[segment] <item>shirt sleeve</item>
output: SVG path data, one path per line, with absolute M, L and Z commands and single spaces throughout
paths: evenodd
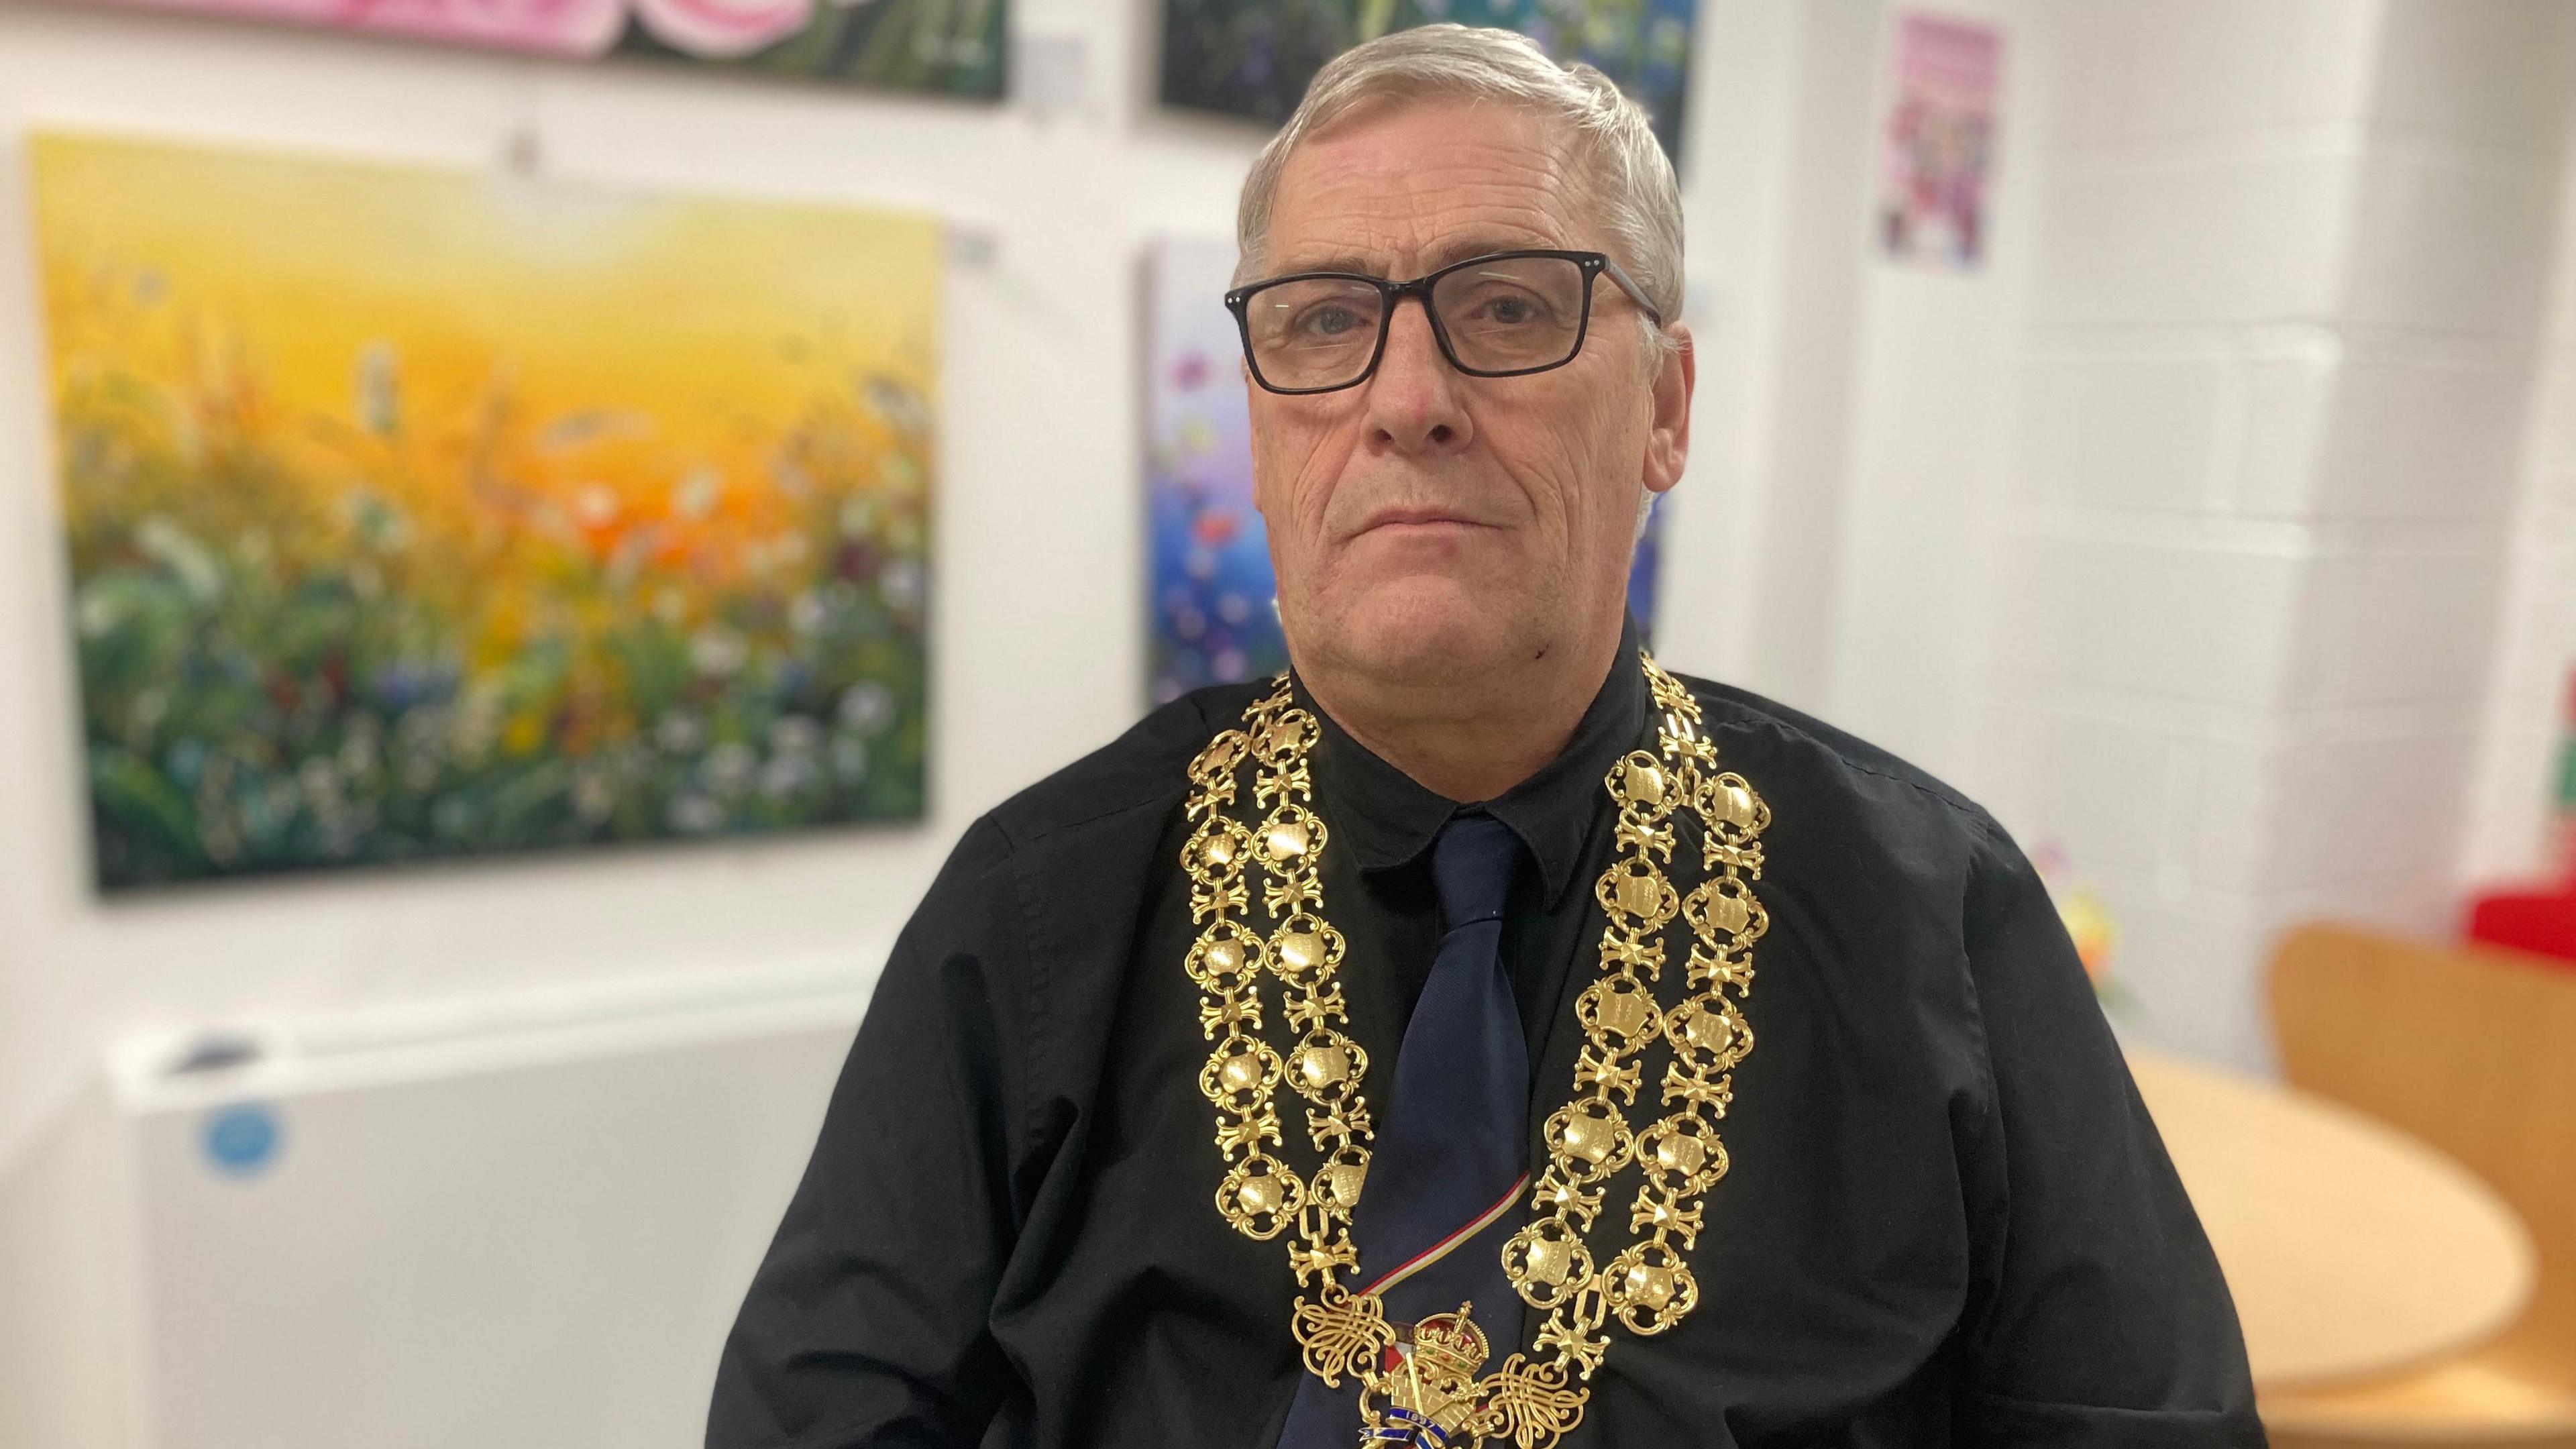
M 1016 1232 L 1010 1164 L 1023 1121 L 1012 1105 L 1025 1099 L 1021 994 L 1012 990 L 1007 845 L 989 821 L 968 832 L 896 943 L 834 1090 L 815 1150 L 721 1354 L 708 1422 L 707 1449 L 870 1449 L 977 1444 L 1010 1388 L 1009 1368 L 987 1328 L 991 1302 Z
M 1959 1442 L 1966 1445 L 2189 1449 L 2263 1445 L 2238 1321 L 2226 1283 L 2050 898 L 2023 854 L 1989 821 L 1971 873 L 1965 915 L 1966 947 L 1991 1077 L 1991 1101 L 1969 1176 L 1978 1267 L 1968 1308 Z

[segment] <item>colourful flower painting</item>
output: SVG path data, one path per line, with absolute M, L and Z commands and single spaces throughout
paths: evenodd
M 614 52 L 738 66 L 774 73 L 988 98 L 1001 95 L 1008 0 L 118 0 L 142 6 L 517 51 L 569 59 L 589 59 Z
M 1340 52 L 1390 31 L 1441 21 L 1511 29 L 1528 35 L 1561 63 L 1586 62 L 1598 68 L 1647 110 L 1668 155 L 1679 156 L 1685 113 L 1695 0 L 1166 0 L 1160 96 L 1167 105 L 1246 116 L 1276 124 L 1292 113 L 1314 73 Z
M 1147 486 L 1151 696 L 1157 704 L 1204 685 L 1267 677 L 1287 662 L 1263 520 L 1253 507 L 1249 416 L 1235 323 L 1222 302 L 1236 258 L 1231 242 L 1175 238 L 1157 242 L 1148 258 Z
M 1268 677 L 1287 664 L 1265 527 L 1254 505 L 1248 397 L 1235 321 L 1223 304 L 1237 256 L 1231 241 L 1168 237 L 1153 244 L 1147 256 L 1146 468 L 1150 698 L 1159 705 L 1201 686 Z M 1650 639 L 1668 494 L 1657 499 L 1632 562 L 1628 608 Z
M 109 891 L 176 881 L 914 818 L 923 811 L 926 567 L 933 485 L 940 246 L 934 221 L 855 210 L 609 193 L 482 175 L 54 134 L 32 140 L 32 170 L 97 879 Z

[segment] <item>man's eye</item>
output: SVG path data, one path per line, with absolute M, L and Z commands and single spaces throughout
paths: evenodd
M 1525 296 L 1505 294 L 1490 298 L 1477 310 L 1481 320 L 1508 326 L 1520 326 L 1539 320 L 1540 312 L 1533 300 Z
M 1307 315 L 1303 329 L 1312 335 L 1334 337 L 1346 334 L 1362 325 L 1362 318 L 1351 309 L 1340 307 L 1316 309 Z

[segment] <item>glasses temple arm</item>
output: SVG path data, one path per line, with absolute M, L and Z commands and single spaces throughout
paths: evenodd
M 1642 290 L 1617 262 L 1604 256 L 1603 268 L 1612 279 L 1659 328 L 1667 322 L 1659 310 L 1644 294 Z

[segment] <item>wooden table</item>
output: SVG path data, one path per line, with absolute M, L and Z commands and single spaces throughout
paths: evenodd
M 2472 1347 L 2510 1324 L 2529 1300 L 2537 1272 L 2533 1245 L 2517 1214 L 2480 1180 L 2421 1141 L 2330 1100 L 2289 1087 L 2133 1049 L 2129 1066 L 2214 1247 L 2240 1314 L 2254 1379 L 2262 1388 L 2322 1383 L 2377 1374 Z

